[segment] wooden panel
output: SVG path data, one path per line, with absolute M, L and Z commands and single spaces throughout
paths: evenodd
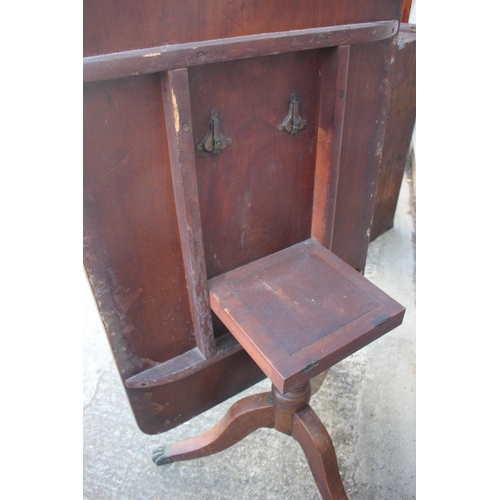
M 313 376 L 379 337 L 401 323 L 405 309 L 336 256 L 314 240 L 310 239 L 230 272 L 209 280 L 210 295 L 212 308 L 281 392 L 285 392 L 297 384 L 306 382 Z M 316 373 L 309 373 L 313 368 Z
M 198 67 L 189 69 L 195 143 L 201 141 L 207 132 L 211 109 L 217 110 L 222 133 L 232 139 L 232 145 L 227 147 L 218 155 L 202 152 L 196 152 L 198 184 L 208 278 L 213 277 L 303 240 L 310 236 L 314 174 L 314 160 L 316 141 L 316 119 L 320 61 L 317 52 L 309 51 Z M 308 120 L 308 125 L 294 136 L 276 129 L 288 113 L 289 99 L 292 92 L 297 95 L 301 116 Z
M 305 1 L 291 3 L 287 0 L 276 0 L 269 2 L 246 0 L 235 2 L 224 0 L 158 0 L 153 2 L 146 0 L 84 0 L 83 7 L 84 56 L 96 55 L 157 46 L 248 35 L 306 28 L 395 19 L 400 19 L 401 11 L 401 0 L 385 0 L 376 2 L 363 0 L 317 0 L 313 3 Z
M 227 304 L 225 297 L 232 302 L 237 300 L 240 308 L 245 308 L 256 320 L 263 336 L 281 350 L 281 357 L 292 354 L 305 347 L 304 339 L 311 343 L 340 328 L 352 320 L 353 314 L 357 317 L 373 309 L 377 303 L 335 270 L 325 265 L 323 260 L 313 254 L 301 243 L 295 251 L 283 251 L 233 271 L 230 276 L 224 275 L 221 281 L 215 279 L 211 281 L 212 290 L 217 290 L 217 296 L 223 304 Z M 335 311 L 335 314 L 326 315 L 324 311 Z
M 127 395 L 131 404 L 137 424 L 142 431 L 148 434 L 157 434 L 173 428 L 244 390 L 266 377 L 245 351 L 240 351 L 219 361 L 215 364 L 165 385 L 143 389 L 127 389 Z
M 169 383 L 143 389 L 126 389 L 140 429 L 148 433 L 165 432 L 264 378 L 262 372 L 244 351 L 222 354 L 215 364 L 195 364 L 190 357 L 196 345 L 182 261 L 181 242 L 176 218 L 159 74 L 151 74 L 105 82 L 89 83 L 84 86 L 84 232 L 85 240 L 84 261 L 122 379 L 126 380 L 155 367 L 172 378 Z M 268 57 L 254 65 L 249 59 L 240 79 L 218 70 L 218 82 L 209 78 L 196 82 L 196 77 L 210 76 L 209 66 L 189 69 L 193 108 L 193 139 L 200 140 L 206 132 L 211 104 L 204 98 L 216 95 L 223 133 L 238 140 L 217 158 L 196 155 L 203 228 L 213 226 L 214 243 L 205 241 L 205 247 L 218 244 L 226 254 L 228 267 L 236 266 L 306 237 L 311 220 L 313 174 L 317 124 L 319 59 L 315 52 Z M 152 3 L 141 0 L 102 1 L 84 0 L 84 54 L 88 56 L 126 50 L 140 50 L 164 45 L 313 27 L 399 19 L 401 0 L 374 2 L 340 0 L 296 3 L 292 9 L 288 1 L 238 3 L 215 0 L 161 0 Z M 366 251 L 356 243 L 363 238 L 350 212 L 361 201 L 359 184 L 372 162 L 358 162 L 344 150 L 357 149 L 356 126 L 361 128 L 361 148 L 370 142 L 368 129 L 373 130 L 374 107 L 384 104 L 364 95 L 361 82 L 376 86 L 385 73 L 376 69 L 387 62 L 387 44 L 377 42 L 375 48 L 354 51 L 354 72 L 349 69 L 349 88 L 361 91 L 360 103 L 345 108 L 351 133 L 343 139 L 339 178 L 339 204 L 334 226 L 341 232 L 334 244 L 354 260 L 362 261 Z M 241 232 L 226 223 L 235 239 L 230 250 L 223 249 L 210 210 L 224 209 L 224 182 L 230 181 L 241 190 L 246 180 L 259 187 L 298 183 L 298 189 L 287 195 L 274 192 L 292 213 L 305 206 L 305 216 L 293 227 L 288 222 L 293 216 L 277 209 L 271 195 L 264 196 L 256 213 L 242 214 L 243 204 L 236 199 L 227 199 L 239 222 L 251 221 Z M 298 94 L 301 113 L 309 125 L 294 138 L 282 132 L 275 145 L 268 135 L 260 136 L 267 148 L 252 144 L 248 134 L 260 133 L 261 127 L 276 126 L 285 116 L 291 92 Z M 275 154 L 274 149 L 291 165 L 290 172 L 264 162 Z M 276 224 L 264 227 L 261 235 L 254 227 L 266 213 Z M 214 273 L 225 270 L 212 255 L 206 258 Z M 265 112 L 266 118 L 254 124 L 248 112 Z M 368 109 L 368 122 L 359 123 L 363 105 Z M 243 158 L 256 159 L 257 170 L 250 169 Z M 249 105 L 237 104 L 240 95 L 249 98 Z M 349 202 L 349 191 L 354 186 L 355 200 Z M 248 242 L 256 242 L 256 253 L 249 249 Z M 254 88 L 249 80 L 256 74 L 258 83 Z M 220 345 L 226 330 L 218 330 Z M 280 76 L 273 81 L 274 64 Z M 253 94 L 260 96 L 264 104 L 257 103 Z M 233 115 L 228 108 L 241 106 Z M 232 154 L 234 161 L 222 164 Z M 374 155 L 376 149 L 369 149 L 367 156 Z M 226 77 L 232 78 L 232 85 L 224 82 Z M 264 179 L 253 178 L 259 171 Z M 233 122 L 226 131 L 227 119 Z
M 122 380 L 179 357 L 196 347 L 188 299 L 169 162 L 160 79 L 159 74 L 84 85 L 84 263 Z M 168 430 L 245 389 L 263 378 L 263 374 L 245 352 L 232 350 L 223 354 L 216 365 L 203 366 L 171 384 L 149 390 L 126 389 L 138 425 L 143 432 L 152 434 Z
M 416 117 L 416 34 L 414 25 L 401 25 L 398 40 L 397 51 L 393 71 L 392 87 L 388 115 L 388 119 L 383 149 L 382 162 L 375 203 L 371 240 L 375 239 L 393 226 L 395 213 L 402 181 Z
M 122 377 L 128 377 L 140 369 L 148 368 L 161 361 L 174 357 L 195 346 L 187 296 L 169 165 L 159 75 L 149 75 L 137 78 L 84 85 L 84 262 Z
M 369 243 L 377 184 L 379 174 L 387 116 L 387 110 L 390 87 L 390 70 L 394 60 L 397 37 L 373 43 L 350 46 L 349 71 L 346 95 L 344 129 L 337 196 L 332 249 L 339 257 L 357 270 L 363 273 Z

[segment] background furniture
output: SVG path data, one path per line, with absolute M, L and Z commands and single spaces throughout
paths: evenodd
M 393 227 L 395 214 L 401 186 L 408 158 L 416 116 L 416 25 L 401 23 L 399 32 L 396 56 L 393 69 L 392 84 L 386 130 L 384 142 L 381 167 L 376 196 L 371 235 L 371 241 Z

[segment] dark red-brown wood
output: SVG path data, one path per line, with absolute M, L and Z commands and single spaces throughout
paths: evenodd
M 242 350 L 241 346 L 229 332 L 215 339 L 215 353 L 208 358 L 204 357 L 198 348 L 194 348 L 174 358 L 159 364 L 125 380 L 125 387 L 132 389 L 140 389 L 166 385 L 179 380 L 206 369 L 224 359 Z
M 316 136 L 315 122 L 317 113 L 320 60 L 317 51 L 293 53 L 193 68 L 189 69 L 195 142 L 201 141 L 207 130 L 207 123 L 212 108 L 217 110 L 222 132 L 232 138 L 232 145 L 227 147 L 218 155 L 202 152 L 196 152 L 197 175 L 207 272 L 210 278 L 287 247 L 309 237 L 312 213 Z M 295 136 L 276 130 L 288 112 L 289 96 L 296 92 L 300 111 L 309 124 Z
M 312 409 L 309 407 L 303 411 L 294 415 L 292 436 L 301 446 L 306 456 L 310 468 L 316 483 L 323 499 L 342 500 L 347 500 L 347 496 L 340 475 L 335 450 L 329 434 L 320 420 Z
M 398 25 L 397 20 L 375 22 L 280 32 L 276 32 L 206 41 L 193 42 L 185 44 L 167 45 L 85 58 L 83 68 L 84 81 L 94 81 L 119 78 L 220 62 L 266 56 L 333 46 L 372 42 L 391 37 L 396 33 Z
M 169 162 L 159 75 L 147 75 L 132 79 L 85 84 L 83 97 L 84 127 L 83 139 L 84 159 L 83 181 L 84 221 L 84 260 L 89 279 L 122 377 L 126 378 L 161 361 L 177 356 L 196 346 L 187 293 Z
M 197 345 L 182 255 L 181 236 L 176 212 L 160 74 L 155 73 L 84 84 L 84 262 L 120 374 L 127 383 L 127 394 L 140 428 L 147 433 L 165 432 L 251 385 L 264 376 L 252 359 L 232 342 L 226 328 L 213 316 L 217 350 L 213 357 L 201 360 Z M 309 238 L 312 221 L 318 114 L 320 95 L 322 49 L 192 67 L 188 69 L 194 142 L 202 139 L 207 130 L 210 109 L 218 108 L 223 134 L 238 139 L 216 159 L 205 153 L 194 153 L 207 270 L 210 277 Z M 102 1 L 84 0 L 84 55 L 91 56 L 153 48 L 174 44 L 302 29 L 399 19 L 401 0 L 388 0 L 382 3 L 340 0 L 290 5 L 288 1 L 245 3 L 221 1 L 161 0 L 153 3 L 140 0 Z M 384 130 L 384 100 L 374 98 L 387 75 L 391 40 L 350 46 L 349 66 L 334 227 L 333 248 L 351 264 L 362 270 L 366 256 L 364 245 L 366 219 L 371 219 L 369 194 L 374 188 L 372 176 L 379 167 L 372 143 Z M 275 128 L 285 117 L 291 92 L 298 94 L 300 111 L 309 124 L 293 138 Z M 243 210 L 249 180 L 255 197 L 247 213 Z M 276 190 L 270 193 L 260 190 L 270 186 Z M 239 69 L 235 76 L 227 72 L 231 68 Z M 356 158 L 358 148 L 367 154 Z M 222 231 L 229 236 L 224 247 Z M 225 215 L 232 214 L 233 226 Z
M 271 392 L 249 396 L 235 403 L 228 411 L 221 421 L 211 429 L 199 436 L 158 449 L 153 452 L 153 460 L 158 465 L 199 458 L 223 451 L 241 440 L 259 428 L 273 428 L 296 439 L 303 450 L 323 500 L 348 500 L 342 483 L 334 447 L 328 432 L 308 403 L 311 395 L 311 383 L 307 383 L 285 394 L 280 393 L 274 385 Z
M 191 105 L 189 92 L 188 71 L 184 68 L 162 74 L 162 91 L 165 113 L 165 120 L 175 201 L 175 207 L 179 228 L 188 295 L 197 347 L 206 359 L 216 354 L 207 284 L 207 278 L 200 213 L 196 175 L 191 114 Z
M 161 375 L 169 379 L 180 371 L 185 377 L 146 391 L 126 390 L 139 426 L 145 433 L 154 434 L 176 426 L 257 382 L 265 377 L 248 355 L 228 342 L 214 361 L 193 367 L 189 360 L 179 369 L 179 364 L 196 345 L 183 263 L 167 144 L 160 75 L 145 75 L 137 78 L 84 84 L 84 262 L 93 292 L 121 377 L 124 381 L 151 368 L 167 364 Z
M 84 57 L 159 46 L 167 44 L 177 44 L 265 33 L 386 20 L 401 19 L 401 0 L 368 1 L 361 0 L 318 0 L 291 4 L 289 0 L 274 0 L 270 2 L 247 0 L 235 2 L 226 0 L 158 0 L 154 2 L 146 0 L 83 0 L 83 41 Z
M 415 123 L 416 115 L 416 29 L 414 25 L 402 24 L 400 29 L 394 66 L 392 70 L 393 75 L 386 132 L 384 142 L 381 169 L 375 201 L 371 240 L 373 240 L 388 230 L 393 227 L 396 209 Z
M 194 370 L 186 370 L 182 376 L 176 380 L 168 379 L 166 384 L 131 389 L 127 387 L 127 395 L 130 401 L 139 429 L 148 434 L 157 434 L 181 424 L 244 390 L 266 377 L 244 350 L 240 349 L 226 356 L 209 358 Z M 214 363 L 209 362 L 215 358 Z
M 163 465 L 174 462 L 199 458 L 223 451 L 241 440 L 259 428 L 274 426 L 274 409 L 272 400 L 267 393 L 247 397 L 235 403 L 218 424 L 201 435 L 185 441 L 175 443 L 168 447 L 155 450 L 152 457 L 157 465 Z
M 396 38 L 378 42 L 351 46 L 349 61 L 349 74 L 347 83 L 343 139 L 336 202 L 332 251 L 358 271 L 364 272 L 373 216 L 375 196 L 380 169 L 387 115 L 391 70 L 396 50 Z
M 411 11 L 413 1 L 411 0 L 403 0 L 403 2 L 401 14 L 401 23 L 408 23 Z
M 324 371 L 334 364 L 401 324 L 405 309 L 399 304 L 313 239 L 309 239 L 286 249 L 209 280 L 210 298 L 212 309 L 278 389 L 284 393 Z
M 347 86 L 350 46 L 340 46 L 339 48 L 323 50 L 321 71 L 316 156 L 313 215 L 311 233 L 315 239 L 327 248 L 331 249 L 333 236 L 336 200 L 342 143 L 345 108 L 345 94 Z

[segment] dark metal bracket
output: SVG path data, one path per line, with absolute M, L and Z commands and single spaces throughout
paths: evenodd
M 296 98 L 296 94 L 291 94 L 290 99 L 289 110 L 287 115 L 281 124 L 280 123 L 277 127 L 280 131 L 284 130 L 292 135 L 296 135 L 298 131 L 305 127 L 307 121 L 301 118 L 298 108 L 298 102 Z
M 200 151 L 204 150 L 213 154 L 220 154 L 221 150 L 228 146 L 232 144 L 232 140 L 224 136 L 220 131 L 220 125 L 216 110 L 211 110 L 211 117 L 209 123 L 209 131 L 201 142 L 196 145 L 196 150 Z

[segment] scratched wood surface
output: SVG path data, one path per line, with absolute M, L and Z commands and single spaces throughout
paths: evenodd
M 347 82 L 349 65 L 350 46 L 343 45 L 339 47 L 322 51 L 321 72 L 319 98 L 318 123 L 315 170 L 315 178 L 313 208 L 313 217 L 310 235 L 327 248 L 331 249 L 333 234 L 340 165 L 344 123 Z
M 194 350 L 196 346 L 172 182 L 160 73 L 84 83 L 84 263 L 122 381 L 154 368 L 165 374 L 161 367 Z M 206 265 L 209 277 L 310 237 L 314 181 L 314 162 L 316 151 L 321 55 L 315 51 L 285 54 L 188 69 L 194 142 L 206 135 L 211 108 L 219 109 L 222 132 L 236 141 L 216 158 L 195 151 L 195 158 Z M 119 2 L 84 0 L 84 54 L 88 56 L 193 41 L 345 23 L 400 19 L 401 0 L 387 0 L 382 3 L 343 0 L 296 4 L 292 10 L 288 2 L 168 1 L 152 2 L 125 0 Z M 379 163 L 376 153 L 377 138 L 383 133 L 385 83 L 392 44 L 391 40 L 351 47 L 339 173 L 335 226 L 344 234 L 333 235 L 333 247 L 348 263 L 362 269 L 367 249 L 357 243 L 366 237 L 365 216 Z M 148 386 L 146 390 L 126 388 L 139 427 L 148 434 L 166 431 L 243 390 L 265 376 L 245 352 L 224 340 L 216 362 L 187 365 L 165 384 Z M 309 124 L 293 138 L 275 128 L 285 117 L 291 92 L 298 94 L 300 112 Z M 214 321 L 215 336 L 222 340 L 228 329 Z M 247 184 L 262 192 L 259 198 L 248 198 Z M 231 65 L 238 71 L 223 70 Z
M 375 202 L 371 239 L 373 240 L 388 230 L 393 227 L 396 208 L 402 183 L 416 117 L 416 33 L 414 25 L 402 24 L 400 29 L 394 66 L 387 125 L 384 141 L 382 162 Z
M 311 224 L 316 132 L 314 125 L 316 120 L 320 62 L 317 53 L 309 51 L 197 67 L 189 69 L 195 142 L 199 142 L 208 131 L 208 119 L 212 108 L 218 111 L 222 133 L 232 138 L 232 145 L 224 149 L 219 156 L 197 151 L 196 161 L 207 273 L 210 278 L 282 249 L 309 237 Z M 301 113 L 312 124 L 293 137 L 286 133 L 277 131 L 277 126 L 287 115 L 290 95 L 296 92 Z M 227 330 L 217 318 L 213 316 L 215 336 L 223 335 Z M 273 86 L 269 81 L 269 72 L 273 73 Z
M 231 1 L 227 0 L 160 0 L 153 2 L 146 0 L 83 0 L 83 36 L 84 56 L 90 56 L 157 46 L 167 44 L 175 44 L 279 31 L 385 20 L 400 19 L 402 0 L 369 1 L 365 0 L 321 0 L 296 2 L 292 4 L 287 0 L 276 0 L 269 2 L 254 0 Z
M 318 103 L 319 61 L 317 51 L 308 51 L 198 67 L 189 69 L 195 142 L 201 141 L 206 133 L 211 109 L 216 109 L 220 120 L 221 132 L 232 139 L 232 145 L 224 149 L 219 156 L 202 151 L 196 153 L 196 161 L 207 272 L 210 278 L 282 249 L 307 238 L 310 234 L 312 211 L 316 133 L 315 123 Z M 276 129 L 287 115 L 291 93 L 296 93 L 301 114 L 311 124 L 294 136 Z M 269 83 L 270 72 L 273 76 Z
M 212 308 L 280 391 L 285 392 L 327 369 L 332 365 L 400 324 L 404 314 L 404 308 L 328 250 L 312 238 L 209 280 L 210 296 Z
M 215 354 L 215 346 L 207 286 L 207 274 L 202 242 L 203 238 L 200 217 L 200 210 L 195 167 L 192 129 L 191 108 L 188 80 L 188 70 L 184 68 L 162 73 L 162 91 L 165 114 L 165 123 L 169 146 L 170 166 L 174 188 L 175 208 L 180 236 L 183 259 L 195 339 L 198 348 L 203 356 L 208 358 Z
M 119 361 L 121 375 L 127 377 L 137 370 L 152 366 L 161 358 L 180 355 L 195 344 L 184 275 L 178 227 L 176 217 L 164 217 L 168 213 L 175 213 L 162 104 L 160 79 L 158 75 L 147 75 L 139 78 L 87 84 L 84 88 L 84 259 L 90 280 L 113 350 Z
M 158 74 L 135 78 L 86 84 L 84 90 L 84 263 L 122 380 L 172 359 L 196 347 L 186 282 L 170 172 L 160 79 Z M 240 350 L 232 353 L 229 360 L 222 360 L 172 383 L 143 392 L 126 389 L 140 429 L 151 434 L 172 428 L 262 379 L 263 374 L 246 354 Z
M 343 139 L 336 202 L 333 237 L 331 250 L 354 268 L 360 272 L 364 271 L 370 236 L 378 178 L 380 170 L 384 136 L 387 119 L 387 111 L 390 88 L 391 67 L 394 61 L 396 45 L 396 37 L 374 43 L 351 46 L 349 61 L 349 72 L 347 84 Z
M 115 53 L 87 57 L 84 59 L 83 74 L 84 82 L 112 79 L 215 63 L 293 52 L 360 43 L 367 43 L 387 38 L 397 31 L 398 20 L 372 22 L 275 32 L 170 45 L 165 45 Z

